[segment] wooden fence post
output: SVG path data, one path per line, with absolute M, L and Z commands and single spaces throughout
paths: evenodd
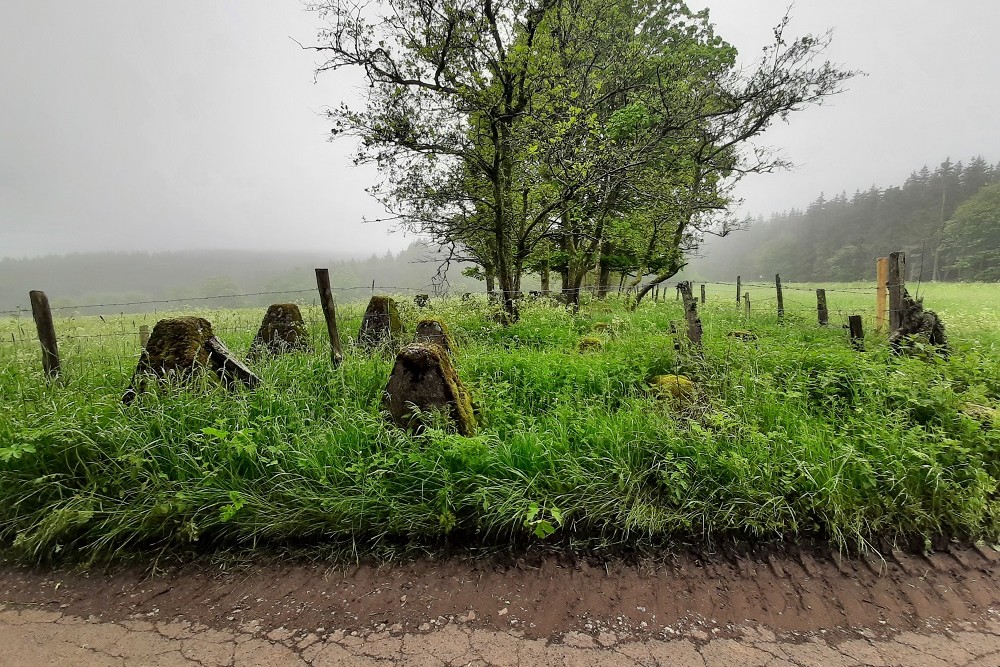
M 888 257 L 879 257 L 876 264 L 877 269 L 876 308 L 876 331 L 881 332 L 885 331 L 887 326 L 888 274 L 889 261 Z
M 736 285 L 736 301 L 737 309 L 739 309 L 741 300 L 741 276 L 737 276 Z
M 751 311 L 751 304 L 749 292 L 744 293 L 745 309 L 745 318 L 749 319 Z
M 780 274 L 775 274 L 775 281 L 777 301 L 777 314 L 779 322 L 783 320 L 784 314 L 783 295 Z
M 145 348 L 148 342 L 150 335 L 150 330 L 148 325 L 140 325 L 139 330 L 139 339 L 141 348 Z
M 703 284 L 700 287 L 700 297 L 701 303 L 703 306 L 706 302 L 706 286 L 707 285 Z
M 54 379 L 60 376 L 60 361 L 53 319 L 47 297 L 43 291 L 33 290 L 28 293 L 42 353 L 42 363 L 45 374 Z
M 330 341 L 332 362 L 335 367 L 342 363 L 344 357 L 341 345 L 336 317 L 336 309 L 329 278 L 329 271 L 325 268 L 317 268 L 315 271 L 320 301 L 323 311 Z
M 828 313 L 825 289 L 816 289 L 818 322 L 820 326 L 825 326 L 828 324 Z
M 905 273 L 905 252 L 895 252 L 889 254 L 888 263 L 888 278 L 887 282 L 888 292 L 889 320 L 889 333 L 894 332 L 899 329 L 901 323 L 903 296 L 905 289 L 904 279 Z
M 861 315 L 851 315 L 848 319 L 851 344 L 857 351 L 864 351 L 864 339 L 862 319 Z

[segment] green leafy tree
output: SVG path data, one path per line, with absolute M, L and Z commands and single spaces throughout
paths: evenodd
M 952 259 L 952 264 L 957 277 L 975 280 L 1000 280 L 1000 182 L 982 189 L 959 208 L 944 227 L 944 250 Z
M 616 227 L 638 219 L 649 221 L 656 238 L 642 249 L 639 276 L 657 265 L 656 277 L 639 295 L 683 267 L 681 245 L 707 226 L 708 214 L 726 207 L 725 184 L 744 173 L 769 170 L 781 164 L 763 152 L 742 153 L 742 145 L 778 118 L 837 91 L 852 73 L 812 63 L 827 41 L 807 36 L 787 44 L 779 27 L 775 44 L 757 69 L 747 72 L 736 66 L 734 49 L 714 35 L 706 12 L 692 13 L 683 2 L 614 0 L 378 0 L 362 7 L 348 0 L 325 0 L 312 6 L 328 22 L 315 49 L 327 57 L 319 72 L 351 67 L 362 69 L 369 82 L 364 108 L 344 106 L 330 111 L 334 135 L 346 134 L 360 140 L 356 161 L 376 163 L 383 180 L 371 190 L 408 227 L 480 265 L 495 278 L 507 315 L 516 319 L 521 279 L 537 251 L 555 244 L 564 261 L 564 288 L 577 289 L 586 271 L 596 265 Z

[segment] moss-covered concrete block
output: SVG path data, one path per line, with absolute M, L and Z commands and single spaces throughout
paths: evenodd
M 296 304 L 290 303 L 270 305 L 251 345 L 248 357 L 254 359 L 266 353 L 275 354 L 281 354 L 291 351 L 304 351 L 309 349 L 308 333 L 299 308 Z
M 161 320 L 155 325 L 143 350 L 129 386 L 123 397 L 123 402 L 130 403 L 145 390 L 149 379 L 186 380 L 203 368 L 212 369 L 227 387 L 239 382 L 252 388 L 259 384 L 259 378 L 232 354 L 219 339 L 215 337 L 210 322 L 201 317 L 181 317 Z
M 455 349 L 454 342 L 450 334 L 446 325 L 438 319 L 429 318 L 422 320 L 417 324 L 414 337 L 414 343 L 427 343 L 436 344 L 440 346 L 450 353 Z
M 461 435 L 475 435 L 476 423 L 470 396 L 462 384 L 445 350 L 440 345 L 424 343 L 412 343 L 403 348 L 398 354 L 386 387 L 383 403 L 397 426 L 413 431 L 419 431 L 424 424 L 417 414 L 443 413 Z
M 358 337 L 358 345 L 368 349 L 391 345 L 400 340 L 403 332 L 402 322 L 395 301 L 387 296 L 378 295 L 371 298 L 363 318 Z

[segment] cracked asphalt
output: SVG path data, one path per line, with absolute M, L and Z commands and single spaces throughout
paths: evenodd
M 135 567 L 83 570 L 0 566 L 0 667 L 80 666 L 321 667 L 336 665 L 390 665 L 512 667 L 597 665 L 705 667 L 881 666 L 888 667 L 1000 666 L 1000 552 L 984 545 L 963 548 L 954 545 L 926 555 L 892 552 L 884 559 L 802 551 L 735 555 L 680 554 L 659 561 L 590 563 L 559 557 L 526 558 L 510 563 L 478 559 L 422 559 L 388 566 L 254 561 L 238 566 L 193 562 L 163 569 Z
M 705 667 L 726 666 L 776 667 L 805 666 L 839 667 L 848 665 L 939 667 L 1000 665 L 1000 616 L 990 611 L 981 619 L 946 627 L 878 635 L 870 630 L 851 633 L 776 634 L 762 627 L 738 627 L 719 638 L 700 630 L 671 639 L 620 640 L 612 631 L 594 636 L 574 631 L 547 638 L 527 638 L 520 632 L 477 628 L 455 620 L 422 632 L 347 632 L 343 630 L 277 628 L 268 632 L 251 626 L 240 629 L 218 629 L 181 620 L 158 622 L 139 620 L 111 622 L 92 617 L 88 619 L 22 605 L 4 605 L 0 607 L 0 663 L 6 667 L 76 666 L 80 667 L 131 666 L 168 667 L 310 667 L 397 665 L 427 666 L 568 667 L 595 665 Z

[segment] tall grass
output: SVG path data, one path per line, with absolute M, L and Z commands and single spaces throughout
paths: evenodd
M 927 305 L 943 314 L 956 351 L 949 359 L 900 359 L 889 356 L 884 340 L 871 333 L 865 353 L 853 351 L 840 325 L 848 313 L 865 312 L 872 331 L 871 295 L 858 291 L 830 292 L 831 327 L 815 326 L 814 297 L 807 289 L 786 291 L 786 321 L 778 325 L 765 287 L 751 287 L 752 317 L 745 321 L 728 287 L 709 289 L 703 354 L 675 345 L 668 328 L 683 312 L 672 298 L 628 312 L 618 301 L 588 303 L 577 316 L 547 302 L 529 303 L 520 322 L 501 328 L 484 302 L 436 301 L 427 312 L 402 304 L 411 331 L 417 317 L 429 314 L 447 321 L 457 342 L 456 367 L 472 393 L 481 424 L 477 437 L 462 437 L 437 427 L 412 436 L 390 426 L 381 410 L 381 397 L 393 360 L 350 347 L 362 307 L 344 307 L 341 327 L 349 357 L 338 370 L 330 366 L 321 316 L 314 307 L 303 308 L 318 350 L 263 360 L 254 368 L 265 381 L 256 391 L 227 392 L 207 377 L 189 386 L 164 387 L 125 407 L 120 400 L 137 357 L 136 319 L 67 318 L 56 322 L 63 339 L 64 381 L 45 382 L 24 321 L 0 321 L 0 544 L 23 561 L 66 556 L 100 559 L 143 550 L 230 547 L 283 543 L 378 545 L 392 542 L 435 547 L 452 538 L 466 544 L 537 540 L 648 545 L 677 540 L 816 538 L 851 548 L 878 540 L 909 541 L 944 537 L 1000 539 L 1000 430 L 963 413 L 966 404 L 1000 405 L 1000 314 L 988 305 L 1000 302 L 997 286 L 933 286 L 927 290 Z M 231 350 L 246 352 L 262 311 L 206 311 Z M 646 380 L 658 373 L 686 373 L 700 388 L 694 405 L 678 408 L 650 393 Z M 605 341 L 602 351 L 580 355 L 575 343 L 596 330 Z M 726 335 L 735 329 L 752 329 L 758 340 L 745 342 Z M 83 339 L 117 330 L 130 335 Z

